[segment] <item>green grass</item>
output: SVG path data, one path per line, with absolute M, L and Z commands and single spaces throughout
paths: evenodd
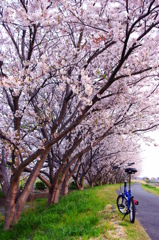
M 141 184 L 141 185 L 143 188 L 145 190 L 156 195 L 159 195 L 159 188 L 151 185 L 149 184 Z
M 122 215 L 117 211 L 116 204 L 116 195 L 115 191 L 119 188 L 119 185 L 107 185 L 102 187 L 96 187 L 88 190 L 71 192 L 67 197 L 61 198 L 59 204 L 55 204 L 49 207 L 47 205 L 47 199 L 39 199 L 34 202 L 29 203 L 29 208 L 26 208 L 21 218 L 20 222 L 9 231 L 4 233 L 3 228 L 3 217 L 0 217 L 1 221 L 0 226 L 0 240 L 6 240 L 13 239 L 20 240 L 28 239 L 37 240 L 83 240 L 106 239 L 110 240 L 112 239 L 145 240 L 149 239 L 144 231 L 137 221 L 133 224 L 130 223 L 127 216 L 124 221 L 121 221 Z

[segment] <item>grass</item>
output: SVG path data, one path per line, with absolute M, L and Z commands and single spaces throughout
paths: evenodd
M 147 191 L 156 195 L 159 195 L 159 187 L 156 187 L 149 184 L 141 184 L 142 188 Z
M 117 211 L 116 204 L 116 195 L 115 191 L 120 187 L 117 185 L 107 185 L 102 187 L 96 187 L 88 190 L 71 192 L 67 197 L 61 198 L 59 204 L 55 204 L 49 207 L 47 205 L 47 199 L 39 199 L 34 202 L 29 203 L 29 207 L 25 209 L 20 221 L 14 228 L 7 232 L 3 232 L 3 220 L 1 217 L 0 230 L 0 240 L 6 240 L 13 239 L 20 240 L 28 239 L 37 240 L 89 240 L 102 240 L 106 239 L 111 240 L 115 239 L 122 240 L 124 239 L 129 240 L 148 240 L 149 238 L 137 220 L 134 225 L 130 223 L 127 216 L 124 221 L 121 221 L 122 215 Z

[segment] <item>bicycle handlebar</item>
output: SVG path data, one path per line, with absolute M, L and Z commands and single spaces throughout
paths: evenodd
M 136 163 L 134 162 L 130 163 L 129 162 L 128 166 L 134 165 Z
M 126 168 L 124 167 L 130 166 L 135 164 L 135 162 L 131 162 L 133 163 L 127 163 L 114 166 L 113 165 L 113 170 L 118 169 L 122 168 L 120 167 Z

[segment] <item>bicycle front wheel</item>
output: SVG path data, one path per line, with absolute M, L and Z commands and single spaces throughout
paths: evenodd
M 121 193 L 117 198 L 117 205 L 118 209 L 122 214 L 126 214 L 127 212 L 127 201 L 126 197 L 124 197 Z
M 130 198 L 129 207 L 129 209 L 130 213 L 129 211 L 130 222 L 133 223 L 135 222 L 135 208 L 134 199 L 132 198 Z

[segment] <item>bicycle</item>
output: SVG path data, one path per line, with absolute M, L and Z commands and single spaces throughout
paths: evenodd
M 136 206 L 137 205 L 139 204 L 137 200 L 134 199 L 134 196 L 132 196 L 131 189 L 131 174 L 135 174 L 137 171 L 137 169 L 136 168 L 132 168 L 128 167 L 129 166 L 133 165 L 135 163 L 127 163 L 125 164 L 121 164 L 113 167 L 114 171 L 116 169 L 124 168 L 125 172 L 124 188 L 124 192 L 119 194 L 117 198 L 117 205 L 118 209 L 124 216 L 122 220 L 126 217 L 125 216 L 129 214 L 130 222 L 133 223 L 135 222 Z M 127 177 L 129 177 L 129 189 L 127 189 Z

